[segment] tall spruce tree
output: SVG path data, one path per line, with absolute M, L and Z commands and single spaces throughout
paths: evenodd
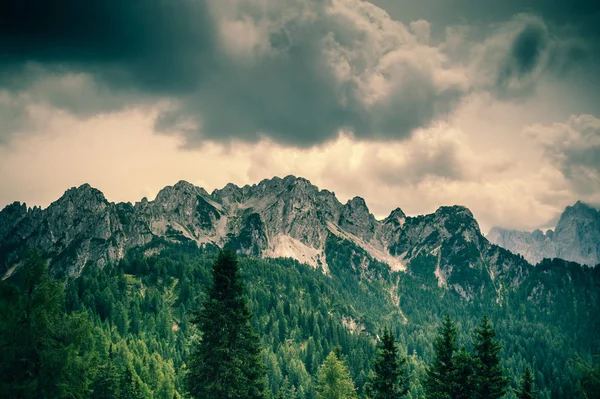
M 365 388 L 366 393 L 370 399 L 398 399 L 406 395 L 409 391 L 408 380 L 408 376 L 406 368 L 406 357 L 399 357 L 396 340 L 387 327 L 384 330 L 381 340 L 378 344 L 378 349 L 377 358 L 374 364 L 374 370 L 370 376 Z
M 463 345 L 454 355 L 454 374 L 451 380 L 454 382 L 453 393 L 453 399 L 473 399 L 475 392 L 475 388 L 474 361 L 472 356 Z
M 534 379 L 533 374 L 530 368 L 527 366 L 521 378 L 519 389 L 515 391 L 516 395 L 518 399 L 533 399 L 536 397 L 534 385 Z
M 508 378 L 504 374 L 504 370 L 500 363 L 500 358 L 499 354 L 501 347 L 495 338 L 496 334 L 488 317 L 485 314 L 478 328 L 475 330 L 473 348 L 474 347 L 476 398 L 487 399 L 497 399 L 502 397 L 506 393 L 509 382 Z
M 338 357 L 333 350 L 326 358 L 323 363 L 319 368 L 317 374 L 317 384 L 316 388 L 317 394 L 317 399 L 357 399 L 358 396 L 349 372 L 347 366 Z
M 427 367 L 425 380 L 423 385 L 428 399 L 442 399 L 455 398 L 456 384 L 456 370 L 454 362 L 454 355 L 456 351 L 456 329 L 449 315 L 446 315 L 438 331 L 438 335 L 435 339 L 433 344 L 435 355 L 433 363 Z
M 255 399 L 264 398 L 266 372 L 262 362 L 259 338 L 253 331 L 250 322 L 252 316 L 243 293 L 243 286 L 235 253 L 228 248 L 219 253 L 212 270 L 213 283 L 208 293 L 208 297 L 191 322 L 197 325 L 201 333 L 201 340 L 196 344 L 189 361 L 189 371 L 187 379 L 189 393 L 192 397 L 206 399 Z

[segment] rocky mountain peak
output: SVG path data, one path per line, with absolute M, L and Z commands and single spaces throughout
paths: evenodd
M 0 213 L 0 240 L 3 240 L 22 219 L 26 216 L 28 211 L 25 203 L 15 202 L 6 206 Z
M 591 206 L 578 200 L 574 205 L 566 207 L 559 220 L 554 230 L 548 230 L 545 234 L 538 230 L 531 232 L 526 232 L 493 228 L 488 236 L 490 241 L 511 251 L 522 255 L 530 262 L 535 264 L 546 258 L 560 258 L 570 261 L 593 266 L 600 263 L 600 212 Z
M 478 222 L 474 217 L 471 211 L 467 207 L 458 205 L 452 206 L 442 206 L 436 210 L 435 214 L 443 223 L 444 227 L 448 232 L 450 234 L 457 234 L 463 231 L 467 231 L 476 235 L 480 235 L 481 234 Z
M 561 216 L 557 225 L 557 230 L 561 224 L 568 223 L 573 219 L 580 220 L 586 220 L 590 221 L 595 219 L 599 217 L 600 212 L 591 206 L 580 201 L 577 201 L 573 206 L 567 206 Z
M 355 235 L 368 241 L 372 239 L 375 233 L 376 224 L 377 224 L 375 217 L 371 214 L 363 198 L 357 196 L 348 201 L 343 207 L 338 223 L 341 228 Z
M 99 207 L 103 207 L 109 204 L 102 192 L 86 183 L 77 187 L 73 187 L 65 191 L 65 193 L 56 201 L 51 204 L 48 208 L 49 209 L 71 205 L 76 205 L 83 210 L 94 211 Z
M 391 223 L 400 226 L 403 224 L 406 218 L 406 214 L 403 212 L 401 208 L 398 207 L 391 211 L 391 213 L 384 219 L 384 223 L 387 224 Z
M 202 188 L 195 186 L 187 181 L 181 180 L 173 186 L 168 186 L 160 190 L 156 197 L 155 201 L 161 203 L 165 202 L 172 201 L 177 197 L 180 201 L 184 198 L 189 197 L 194 197 L 198 195 L 206 197 L 209 197 L 209 194 Z

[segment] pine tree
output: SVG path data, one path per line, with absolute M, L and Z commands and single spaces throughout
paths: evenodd
M 476 398 L 489 399 L 495 399 L 500 398 L 506 393 L 509 382 L 500 363 L 500 358 L 499 354 L 501 347 L 495 338 L 496 334 L 487 316 L 484 316 L 479 327 L 476 329 L 473 343 L 475 364 L 475 372 Z
M 295 386 L 291 385 L 287 376 L 286 376 L 283 381 L 282 386 L 280 387 L 278 395 L 277 394 L 276 399 L 299 399 L 299 396 Z
M 141 387 L 139 379 L 134 373 L 131 365 L 128 365 L 125 370 L 125 372 L 122 377 L 120 384 L 119 394 L 118 398 L 123 399 L 144 399 L 145 397 Z
M 515 392 L 518 399 L 533 399 L 536 397 L 534 387 L 534 379 L 533 374 L 530 368 L 527 366 L 522 376 L 520 385 L 519 390 L 516 390 Z
M 192 397 L 207 399 L 251 399 L 264 397 L 265 381 L 266 372 L 262 362 L 260 346 L 258 336 L 253 332 L 250 322 L 252 316 L 243 293 L 243 287 L 235 254 L 230 250 L 226 249 L 219 254 L 212 270 L 213 284 L 209 290 L 208 297 L 192 322 L 197 325 L 202 335 L 189 360 L 188 389 Z
M 399 357 L 397 344 L 395 339 L 386 326 L 380 343 L 378 343 L 378 356 L 374 364 L 374 372 L 370 375 L 365 388 L 367 394 L 370 399 L 398 399 L 404 396 L 408 393 L 408 376 L 405 366 L 407 360 L 403 357 Z
M 454 359 L 454 374 L 451 380 L 454 382 L 453 393 L 453 399 L 470 399 L 474 397 L 475 391 L 474 361 L 472 355 L 468 352 L 463 345 L 455 354 Z
M 433 344 L 435 353 L 433 364 L 427 367 L 425 380 L 423 384 L 428 398 L 431 399 L 438 399 L 455 398 L 455 381 L 456 371 L 454 361 L 454 354 L 456 351 L 456 329 L 448 314 L 446 315 L 438 331 L 438 335 L 435 339 Z
M 317 399 L 357 399 L 358 397 L 352 379 L 346 366 L 336 355 L 333 350 L 326 358 L 323 363 L 319 368 L 317 374 Z
M 113 358 L 112 343 L 109 350 L 108 360 L 106 364 L 100 367 L 93 386 L 93 397 L 96 399 L 114 399 L 115 397 L 119 397 L 119 383 L 117 371 Z

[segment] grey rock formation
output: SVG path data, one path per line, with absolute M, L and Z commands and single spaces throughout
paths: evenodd
M 336 256 L 336 242 L 349 241 L 354 267 L 368 268 L 372 261 L 387 263 L 392 269 L 420 275 L 441 287 L 452 289 L 471 300 L 487 282 L 523 273 L 526 263 L 502 253 L 481 235 L 478 224 L 469 210 L 460 206 L 442 207 L 432 214 L 414 217 L 406 216 L 399 207 L 383 220 L 376 220 L 362 198 L 356 197 L 343 204 L 339 202 L 334 193 L 318 188 L 305 179 L 289 176 L 264 180 L 257 184 L 241 187 L 231 184 L 210 193 L 185 181 L 163 188 L 151 202 L 145 198 L 135 204 L 108 202 L 100 192 L 86 184 L 69 190 L 58 200 L 45 209 L 27 209 L 24 204 L 13 203 L 0 212 L 0 267 L 3 274 L 17 262 L 19 253 L 25 247 L 38 247 L 50 260 L 51 266 L 56 272 L 78 275 L 88 261 L 99 267 L 122 259 L 129 249 L 150 244 L 159 246 L 169 242 L 203 245 L 229 246 L 246 255 L 269 257 L 291 257 L 328 272 L 327 258 Z M 373 275 L 360 270 L 365 276 Z
M 486 238 L 492 242 L 513 252 L 521 255 L 530 262 L 535 264 L 546 258 L 560 258 L 570 261 L 593 266 L 600 264 L 600 211 L 579 201 L 572 206 L 568 206 L 562 214 L 555 229 L 544 232 L 538 230 L 527 232 L 501 229 L 496 227 L 492 228 Z

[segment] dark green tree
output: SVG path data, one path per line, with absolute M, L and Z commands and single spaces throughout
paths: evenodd
M 317 384 L 316 389 L 317 395 L 317 399 L 357 399 L 358 396 L 349 372 L 347 366 L 338 357 L 333 350 L 326 358 L 323 363 L 319 368 L 317 374 Z
M 0 363 L 0 397 L 13 398 L 61 398 L 65 397 L 80 398 L 88 394 L 90 382 L 89 372 L 91 368 L 90 357 L 82 353 L 82 347 L 89 339 L 91 332 L 91 325 L 85 313 L 66 314 L 65 291 L 62 282 L 52 279 L 49 274 L 46 262 L 36 250 L 28 254 L 12 280 L 16 283 L 0 281 L 0 346 L 1 350 Z
M 93 397 L 96 399 L 113 399 L 119 396 L 119 392 L 120 382 L 118 376 L 118 372 L 113 357 L 112 345 L 110 345 L 108 358 L 106 363 L 99 368 L 93 386 Z
M 276 399 L 299 399 L 299 395 L 295 387 L 296 386 L 291 385 L 287 376 L 286 376 L 283 381 L 282 385 L 280 388 L 278 395 L 277 394 Z
M 128 365 L 125 370 L 120 382 L 119 396 L 117 397 L 120 399 L 144 399 L 145 397 L 139 379 L 132 370 L 132 366 Z
M 409 391 L 408 378 L 406 367 L 406 358 L 399 356 L 396 340 L 387 327 L 384 330 L 381 340 L 378 344 L 377 358 L 374 364 L 374 370 L 371 374 L 365 387 L 365 391 L 370 399 L 397 399 L 406 395 Z
M 579 393 L 584 399 L 599 398 L 600 396 L 600 362 L 595 366 L 591 363 L 583 360 L 578 355 L 575 360 L 575 366 L 581 375 L 577 388 Z
M 438 331 L 438 335 L 435 339 L 433 344 L 435 355 L 433 362 L 426 370 L 426 375 L 424 385 L 425 391 L 428 399 L 440 399 L 455 398 L 456 379 L 456 371 L 454 361 L 454 354 L 456 351 L 456 329 L 448 314 L 446 315 Z
M 536 397 L 534 383 L 534 379 L 533 374 L 530 368 L 527 366 L 521 378 L 519 389 L 515 391 L 515 393 L 518 399 L 533 399 Z
M 475 378 L 474 361 L 472 355 L 468 352 L 463 345 L 455 354 L 454 359 L 454 373 L 452 380 L 454 384 L 452 397 L 456 399 L 470 399 L 474 397 L 475 391 Z
M 500 398 L 506 393 L 509 382 L 508 378 L 504 374 L 504 370 L 500 363 L 501 359 L 499 354 L 501 349 L 500 345 L 495 338 L 496 334 L 494 329 L 488 317 L 485 314 L 479 326 L 475 331 L 473 344 L 475 364 L 475 372 L 476 398 L 489 399 L 495 399 Z
M 264 398 L 266 372 L 262 360 L 258 336 L 253 331 L 250 322 L 252 316 L 243 293 L 243 287 L 236 257 L 233 251 L 227 249 L 220 252 L 212 270 L 213 283 L 208 292 L 208 297 L 191 322 L 197 325 L 201 333 L 201 339 L 195 346 L 189 361 L 189 372 L 187 378 L 188 390 L 193 397 L 207 399 L 219 399 L 223 398 L 234 399 Z

